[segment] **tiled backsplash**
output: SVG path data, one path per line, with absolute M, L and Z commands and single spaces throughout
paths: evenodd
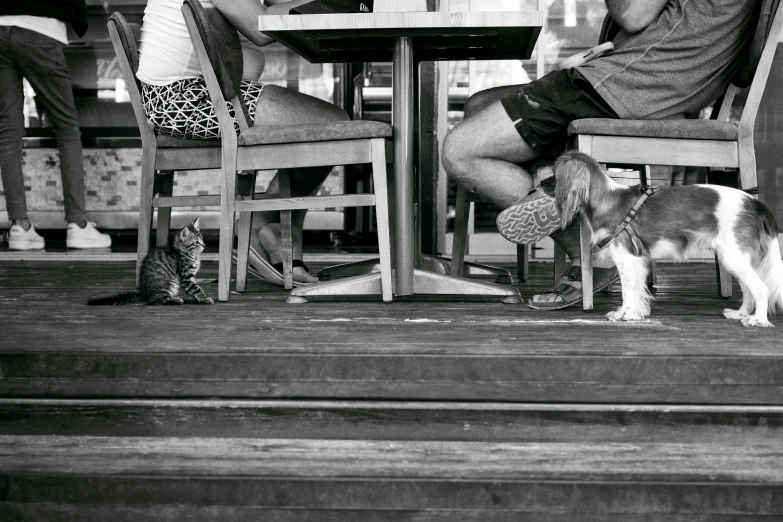
M 141 167 L 141 149 L 135 148 L 84 149 L 86 203 L 88 212 L 137 212 L 139 207 Z M 63 212 L 63 198 L 58 151 L 54 148 L 30 148 L 24 150 L 23 166 L 27 203 L 29 212 Z M 220 189 L 219 182 L 219 171 L 213 170 L 176 172 L 175 177 L 174 195 L 187 195 L 218 194 Z M 321 194 L 343 194 L 342 169 L 334 169 L 321 190 Z M 264 191 L 274 176 L 275 171 L 262 171 L 257 178 L 257 191 Z M 0 221 L 5 221 L 5 199 L 0 196 Z M 0 181 L 0 195 L 4 194 Z

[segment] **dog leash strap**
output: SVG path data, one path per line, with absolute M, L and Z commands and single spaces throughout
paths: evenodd
M 631 223 L 636 217 L 640 208 L 648 198 L 663 189 L 664 185 L 658 185 L 651 187 L 641 187 L 641 195 L 634 205 L 629 211 L 623 221 L 615 229 L 613 234 L 604 239 L 596 245 L 595 253 L 604 249 L 624 231 L 628 234 L 632 241 L 636 256 L 643 254 L 643 247 L 641 241 L 630 226 Z

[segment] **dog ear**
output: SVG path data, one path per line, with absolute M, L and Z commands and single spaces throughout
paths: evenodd
M 566 152 L 555 161 L 555 173 L 556 181 L 555 194 L 556 204 L 561 216 L 561 225 L 564 230 L 573 220 L 576 214 L 584 210 L 588 204 L 590 188 L 591 172 L 589 161 L 593 162 L 592 158 L 581 153 L 575 152 Z

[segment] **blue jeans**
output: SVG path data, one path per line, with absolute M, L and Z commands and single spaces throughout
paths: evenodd
M 22 138 L 24 134 L 24 96 L 22 79 L 26 78 L 36 93 L 37 98 L 50 120 L 58 143 L 66 219 L 70 222 L 82 222 L 85 217 L 85 199 L 84 170 L 79 125 L 72 92 L 70 73 L 67 67 L 61 43 L 34 31 L 11 26 L 0 26 L 0 169 L 9 220 L 27 219 L 27 210 L 22 165 Z

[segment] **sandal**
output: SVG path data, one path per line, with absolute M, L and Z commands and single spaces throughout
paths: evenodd
M 533 309 L 540 310 L 557 310 L 566 308 L 583 301 L 582 288 L 581 266 L 572 266 L 561 278 L 560 283 L 552 289 L 547 291 L 539 295 L 553 294 L 563 299 L 549 302 L 536 302 L 532 299 L 528 301 L 528 306 Z M 601 271 L 600 277 L 594 286 L 594 293 L 606 288 L 620 279 L 619 273 L 616 268 L 604 269 L 598 268 L 594 268 L 594 276 L 596 271 Z
M 537 189 L 532 192 L 499 214 L 496 221 L 497 227 L 502 236 L 509 241 L 519 244 L 530 244 L 540 241 L 561 227 L 561 218 L 555 203 L 555 198 L 547 194 L 544 189 Z
M 254 248 L 250 247 L 248 253 L 248 272 L 259 279 L 272 284 L 283 287 L 284 283 L 283 267 L 282 263 L 272 264 L 261 256 Z M 302 267 L 309 273 L 307 266 L 300 260 L 293 260 L 293 267 Z M 314 283 L 306 283 L 295 281 L 293 283 L 294 287 L 306 286 Z M 237 264 L 237 251 L 235 248 L 232 253 L 233 262 Z
M 292 268 L 300 267 L 304 269 L 310 275 L 310 269 L 304 264 L 302 260 L 296 259 L 292 259 Z M 283 273 L 283 263 L 279 263 L 271 264 L 273 268 L 282 275 Z M 299 283 L 302 284 L 308 284 L 306 283 Z

